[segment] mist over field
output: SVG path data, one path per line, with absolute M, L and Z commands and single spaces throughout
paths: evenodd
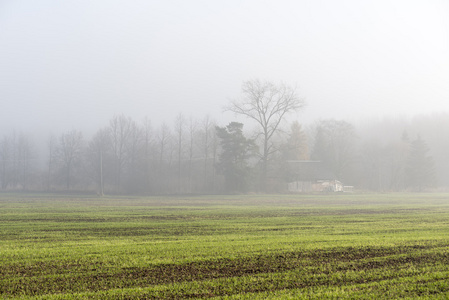
M 445 1 L 328 1 L 320 2 L 294 1 L 227 1 L 223 4 L 197 0 L 158 3 L 151 1 L 116 2 L 96 1 L 1 1 L 0 6 L 0 186 L 2 190 L 63 190 L 135 194 L 190 193 L 289 192 L 328 188 L 315 185 L 326 180 L 335 191 L 337 182 L 361 190 L 388 191 L 446 190 L 449 185 L 449 86 L 449 4 Z M 300 162 L 320 162 L 314 168 L 302 166 Z

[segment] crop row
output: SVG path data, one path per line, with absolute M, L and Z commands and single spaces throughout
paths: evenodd
M 236 293 L 258 293 L 266 291 L 305 288 L 314 286 L 360 284 L 400 278 L 406 276 L 438 272 L 448 273 L 449 260 L 448 245 L 427 244 L 427 245 L 387 247 L 352 247 L 323 250 L 318 249 L 300 252 L 275 253 L 230 259 L 222 259 L 173 264 L 160 264 L 137 267 L 120 268 L 98 264 L 91 265 L 88 260 L 82 262 L 23 265 L 5 265 L 1 267 L 0 296 L 68 294 L 132 288 L 147 288 L 153 286 L 194 282 L 199 283 L 214 280 L 234 279 L 232 285 L 215 286 L 204 293 L 199 290 L 187 292 L 183 297 L 205 297 L 230 295 Z M 162 296 L 153 291 L 146 294 L 149 298 L 167 298 L 180 296 L 178 290 L 174 296 L 168 289 Z

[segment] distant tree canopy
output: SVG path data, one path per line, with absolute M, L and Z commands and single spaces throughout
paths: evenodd
M 186 117 L 181 113 L 154 127 L 147 117 L 139 122 L 124 114 L 114 116 L 103 126 L 87 134 L 75 129 L 50 135 L 44 140 L 37 140 L 39 136 L 13 131 L 0 134 L 0 191 L 71 191 L 96 192 L 100 195 L 107 194 L 204 194 L 228 192 L 286 192 L 290 184 L 297 183 L 297 171 L 291 168 L 292 161 L 320 161 L 320 166 L 345 185 L 353 185 L 355 189 L 375 191 L 424 191 L 436 188 L 449 190 L 449 113 L 436 114 L 410 119 L 390 119 L 368 120 L 358 124 L 353 124 L 343 120 L 322 120 L 314 124 L 301 124 L 296 119 L 287 126 L 286 115 L 303 109 L 304 103 L 294 89 L 285 85 L 254 80 L 244 82 L 242 86 L 242 97 L 231 102 L 227 109 L 256 123 L 256 130 L 245 136 L 243 123 L 233 122 L 223 127 L 208 116 L 201 119 Z M 300 184 L 313 185 L 312 181 Z

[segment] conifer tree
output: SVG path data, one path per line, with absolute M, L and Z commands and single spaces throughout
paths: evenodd
M 408 188 L 415 189 L 421 191 L 425 188 L 429 187 L 433 185 L 435 181 L 435 176 L 433 158 L 428 153 L 430 150 L 424 140 L 423 141 L 419 135 L 417 138 L 410 143 L 410 150 L 407 161 L 406 170 L 406 180 Z
M 247 190 L 250 171 L 250 168 L 248 164 L 248 160 L 254 152 L 255 146 L 254 141 L 245 137 L 242 132 L 243 124 L 236 122 L 232 122 L 225 127 L 216 127 L 216 131 L 217 135 L 220 140 L 220 145 L 222 151 L 217 164 L 217 168 L 220 173 L 224 175 L 225 181 L 225 187 L 227 192 L 242 192 Z

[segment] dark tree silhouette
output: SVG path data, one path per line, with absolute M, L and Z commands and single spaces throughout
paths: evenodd
M 248 164 L 248 160 L 254 152 L 255 146 L 253 140 L 247 139 L 242 133 L 243 123 L 232 122 L 225 127 L 216 127 L 217 135 L 220 140 L 221 152 L 217 166 L 219 172 L 224 175 L 225 181 L 225 187 L 227 192 L 241 192 L 246 190 L 248 185 L 248 177 L 250 173 L 250 168 Z

